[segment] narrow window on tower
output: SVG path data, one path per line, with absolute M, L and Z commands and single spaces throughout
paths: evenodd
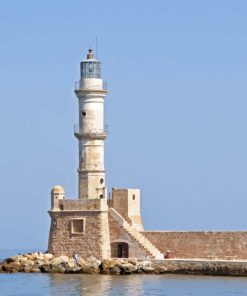
M 135 194 L 133 194 L 132 197 L 133 200 L 135 200 Z
M 81 114 L 84 118 L 86 116 L 86 112 L 84 111 L 83 110 Z

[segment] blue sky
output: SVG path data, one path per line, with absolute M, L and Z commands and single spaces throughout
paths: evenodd
M 247 1 L 214 0 L 200 1 L 193 0 L 123 1 L 20 1 L 14 1 L 0 1 L 0 98 L 1 102 L 0 117 L 1 150 L 0 159 L 0 179 L 1 209 L 0 222 L 1 248 L 46 248 L 50 221 L 47 211 L 50 206 L 50 189 L 54 184 L 64 185 L 68 197 L 77 197 L 77 142 L 73 135 L 73 126 L 77 121 L 77 100 L 73 93 L 74 82 L 79 78 L 79 63 L 84 57 L 89 46 L 95 47 L 95 38 L 98 37 L 98 53 L 103 65 L 103 75 L 108 84 L 109 94 L 106 99 L 106 122 L 109 126 L 110 134 L 106 144 L 106 164 L 108 188 L 115 187 L 142 188 L 142 209 L 145 227 L 149 230 L 243 230 L 247 229 L 246 211 L 247 205 L 247 190 L 246 183 L 247 171 L 246 102 L 247 84 Z

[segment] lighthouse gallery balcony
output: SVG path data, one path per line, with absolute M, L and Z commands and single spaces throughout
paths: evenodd
M 85 131 L 84 132 L 82 128 L 81 130 L 78 124 L 75 124 L 74 127 L 74 134 L 77 139 L 83 139 L 81 138 L 88 139 L 98 139 L 103 140 L 107 138 L 108 132 L 108 125 L 106 125 L 104 129 L 94 129 Z
M 107 83 L 106 81 L 102 81 L 102 86 L 99 87 L 99 85 L 92 86 L 88 88 L 83 87 L 80 83 L 80 81 L 76 81 L 75 84 L 75 88 L 74 92 L 77 94 L 82 93 L 89 93 L 91 92 L 102 93 L 106 94 L 108 92 L 107 89 Z

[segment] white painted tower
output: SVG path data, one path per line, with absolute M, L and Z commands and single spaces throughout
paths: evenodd
M 101 62 L 94 58 L 93 50 L 89 48 L 87 55 L 87 59 L 80 63 L 80 80 L 76 86 L 75 92 L 79 102 L 79 125 L 76 125 L 74 133 L 79 142 L 79 166 L 78 170 L 79 176 L 79 199 L 93 199 L 106 198 L 107 196 L 105 181 L 104 154 L 104 141 L 107 136 L 104 126 L 104 101 L 107 91 L 104 83 L 101 77 Z

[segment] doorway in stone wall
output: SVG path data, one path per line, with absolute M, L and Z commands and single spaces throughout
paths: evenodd
M 129 256 L 129 247 L 128 243 L 122 242 L 116 242 L 111 244 L 111 257 L 116 258 L 128 258 Z

